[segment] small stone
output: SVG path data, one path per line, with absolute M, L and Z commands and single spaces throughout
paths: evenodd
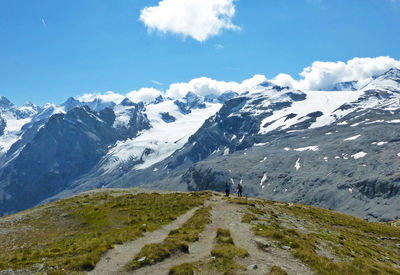
M 286 250 L 290 250 L 292 248 L 288 246 L 281 246 L 282 249 Z
M 249 265 L 247 268 L 247 270 L 254 270 L 258 268 L 257 264 L 251 264 L 253 265 Z
M 138 258 L 138 262 L 142 263 L 143 262 L 146 260 L 146 256 L 143 257 L 139 259 Z
M 254 241 L 256 242 L 258 246 L 262 248 L 266 248 L 271 247 L 271 243 L 267 241 L 260 239 L 255 239 Z

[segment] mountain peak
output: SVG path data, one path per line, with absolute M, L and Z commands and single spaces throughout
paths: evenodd
M 384 78 L 385 79 L 391 79 L 396 81 L 400 81 L 400 69 L 396 68 L 393 68 L 389 69 L 389 70 L 380 76 Z
M 4 96 L 0 96 L 0 108 L 4 109 L 5 108 L 9 108 L 14 106 L 14 104 L 5 97 Z
M 131 99 L 125 98 L 120 104 L 120 105 L 125 106 L 133 106 L 136 104 L 130 100 Z

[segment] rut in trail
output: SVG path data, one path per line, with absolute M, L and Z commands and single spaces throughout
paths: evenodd
M 143 246 L 149 243 L 155 243 L 163 241 L 167 237 L 169 232 L 172 230 L 178 229 L 192 217 L 194 213 L 200 207 L 197 207 L 192 209 L 185 213 L 169 224 L 166 225 L 155 231 L 151 232 L 147 232 L 141 237 L 133 241 L 120 245 L 116 245 L 113 249 L 109 250 L 102 256 L 100 260 L 96 265 L 95 269 L 88 273 L 89 274 L 99 275 L 124 274 L 123 268 L 136 256 L 139 252 Z
M 244 272 L 240 274 L 267 274 L 274 265 L 281 267 L 289 274 L 314 274 L 311 270 L 300 261 L 294 258 L 291 253 L 280 248 L 272 248 L 267 252 L 260 250 L 254 241 L 255 237 L 251 229 L 251 225 L 241 222 L 243 213 L 246 211 L 246 207 L 228 202 L 220 197 L 213 196 L 211 200 L 206 202 L 206 205 L 213 204 L 211 219 L 211 223 L 207 225 L 205 231 L 200 234 L 200 240 L 189 245 L 189 254 L 181 254 L 173 256 L 161 262 L 150 266 L 146 266 L 128 273 L 130 274 L 151 275 L 168 274 L 169 269 L 174 266 L 189 262 L 206 261 L 210 259 L 212 250 L 215 244 L 216 232 L 218 228 L 226 228 L 230 230 L 235 244 L 239 247 L 245 248 L 249 253 L 249 257 L 237 261 L 246 267 L 252 264 L 257 264 L 258 269 Z

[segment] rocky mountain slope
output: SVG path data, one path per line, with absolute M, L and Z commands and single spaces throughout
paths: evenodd
M 18 125 L 13 131 L 6 129 L 0 139 L 10 142 L 4 146 L 0 174 L 0 213 L 9 213 L 86 190 L 101 187 L 126 187 L 144 185 L 154 188 L 184 190 L 222 189 L 226 181 L 235 184 L 242 181 L 247 195 L 315 205 L 345 212 L 371 219 L 386 220 L 398 218 L 400 212 L 399 179 L 400 152 L 398 128 L 400 124 L 400 70 L 393 69 L 362 83 L 356 81 L 334 85 L 330 91 L 301 91 L 278 86 L 270 82 L 261 83 L 245 93 L 230 91 L 220 96 L 199 96 L 189 91 L 184 97 L 177 99 L 159 97 L 148 103 L 134 103 L 127 99 L 118 103 L 95 101 L 81 102 L 71 98 L 61 106 L 48 105 L 42 108 L 35 107 Z M 33 195 L 25 203 L 21 199 L 28 193 Z
M 362 219 L 315 207 L 261 199 L 227 198 L 218 193 L 206 192 L 179 193 L 154 191 L 139 189 L 103 189 L 91 191 L 16 214 L 0 218 L 0 274 L 29 274 L 36 273 L 59 274 L 83 273 L 98 274 L 314 274 L 400 274 L 400 233 L 395 224 L 369 222 Z

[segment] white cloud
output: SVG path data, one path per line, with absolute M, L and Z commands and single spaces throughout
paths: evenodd
M 153 101 L 159 96 L 163 96 L 163 93 L 160 91 L 154 88 L 142 88 L 137 91 L 133 91 L 127 94 L 126 97 L 130 99 L 133 102 L 140 102 L 149 103 Z
M 117 104 L 118 104 L 126 97 L 122 95 L 111 91 L 109 91 L 103 94 L 99 93 L 94 93 L 90 94 L 88 93 L 81 96 L 77 97 L 78 100 L 84 102 L 90 102 L 96 99 L 99 99 L 106 102 L 113 102 Z
M 155 6 L 147 7 L 142 10 L 140 16 L 140 20 L 147 26 L 150 31 L 156 30 L 162 33 L 168 33 L 181 34 L 185 37 L 189 36 L 198 41 L 202 42 L 213 36 L 219 35 L 223 29 L 236 30 L 240 28 L 234 25 L 231 20 L 235 13 L 234 0 L 162 0 Z
M 400 69 L 400 61 L 389 57 L 377 57 L 375 58 L 355 58 L 345 62 L 314 62 L 311 66 L 304 68 L 300 75 L 302 78 L 298 80 L 287 74 L 280 74 L 270 81 L 281 86 L 288 86 L 296 89 L 305 90 L 324 90 L 339 82 L 358 80 L 361 84 L 373 76 L 381 74 L 394 67 Z M 108 92 L 104 94 L 95 93 L 81 95 L 78 99 L 85 102 L 88 102 L 98 98 L 104 101 L 112 101 L 118 104 L 126 97 L 135 102 L 143 102 L 147 103 L 151 102 L 160 95 L 166 96 L 175 99 L 179 99 L 185 96 L 188 92 L 192 92 L 202 96 L 213 95 L 217 96 L 228 91 L 234 91 L 238 93 L 260 91 L 257 88 L 258 84 L 268 80 L 264 75 L 254 75 L 254 76 L 241 82 L 228 81 L 220 81 L 205 77 L 196 78 L 186 82 L 173 83 L 164 91 L 153 88 L 142 88 L 124 95 L 112 92 Z
M 90 102 L 96 99 L 100 99 L 107 102 L 111 101 L 118 104 L 125 98 L 127 98 L 134 102 L 140 102 L 149 103 L 155 100 L 160 95 L 175 99 L 179 99 L 185 96 L 188 92 L 192 92 L 202 96 L 213 95 L 217 96 L 228 91 L 234 91 L 240 93 L 253 90 L 257 85 L 267 80 L 264 75 L 256 75 L 251 78 L 243 81 L 241 83 L 232 81 L 231 82 L 219 81 L 210 78 L 204 77 L 192 79 L 188 82 L 174 83 L 170 85 L 168 89 L 164 92 L 154 88 L 143 88 L 130 92 L 125 95 L 119 94 L 111 91 L 103 94 L 99 93 L 85 94 L 76 98 L 83 102 Z
M 302 78 L 298 80 L 293 79 L 290 75 L 284 74 L 280 74 L 272 80 L 275 83 L 282 86 L 288 86 L 302 90 L 321 90 L 326 89 L 336 83 L 357 80 L 361 81 L 372 77 L 373 76 L 381 74 L 394 67 L 400 68 L 400 61 L 389 57 L 381 56 L 382 57 L 370 58 L 354 58 L 346 62 L 339 61 L 337 62 L 326 62 L 316 61 L 311 66 L 304 68 L 300 75 Z
M 250 90 L 262 82 L 266 81 L 265 76 L 260 75 L 256 75 L 251 78 L 240 83 L 231 81 L 233 82 L 218 81 L 210 78 L 204 77 L 193 79 L 189 82 L 177 83 L 171 84 L 169 88 L 166 92 L 166 96 L 173 98 L 180 98 L 186 95 L 190 91 L 202 96 L 211 95 L 219 95 L 225 92 L 230 91 L 234 91 L 239 93 L 244 92 Z

